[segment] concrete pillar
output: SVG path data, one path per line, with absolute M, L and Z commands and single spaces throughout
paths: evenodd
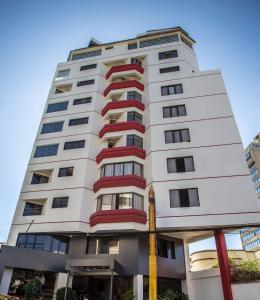
M 3 272 L 2 278 L 0 286 L 0 294 L 4 294 L 7 295 L 9 290 L 9 287 L 10 285 L 13 272 L 13 268 L 5 268 Z
M 135 295 L 134 300 L 143 300 L 143 275 L 135 275 L 133 278 L 133 287 L 134 297 Z
M 216 245 L 219 264 L 220 269 L 221 279 L 224 297 L 225 300 L 233 300 L 232 290 L 231 283 L 231 272 L 228 257 L 224 233 L 220 230 L 214 232 Z
M 187 290 L 188 295 L 189 299 L 190 300 L 194 300 L 193 290 L 192 283 L 190 267 L 190 259 L 188 243 L 186 240 L 183 240 L 184 251 L 185 261 L 186 276 L 186 280 L 185 285 L 184 285 Z
M 66 273 L 56 273 L 56 277 L 54 287 L 54 295 L 53 299 L 56 299 L 56 294 L 58 289 L 61 288 L 66 287 L 67 278 L 68 274 Z M 70 274 L 68 287 L 70 287 L 71 289 L 72 285 L 73 275 L 71 275 Z

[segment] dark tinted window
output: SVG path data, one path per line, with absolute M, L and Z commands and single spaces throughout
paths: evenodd
M 175 58 L 179 56 L 178 55 L 177 50 L 171 50 L 173 51 L 169 51 L 161 52 L 159 54 L 159 60 L 167 59 L 171 58 Z
M 43 174 L 33 173 L 31 184 L 37 184 L 48 183 L 49 181 L 49 177 L 47 176 L 41 175 Z
M 118 176 L 128 175 L 132 175 L 143 176 L 143 167 L 141 164 L 134 162 L 126 162 L 122 163 L 108 164 L 102 166 L 101 169 L 101 177 Z
M 85 65 L 80 67 L 80 71 L 88 70 L 93 69 L 95 69 L 97 66 L 97 64 L 91 64 L 89 65 Z
M 163 107 L 163 117 L 166 118 L 174 117 L 185 116 L 186 114 L 186 109 L 185 105 L 177 105 L 175 106 Z
M 162 75 L 162 73 L 166 73 L 180 71 L 180 67 L 178 66 L 172 66 L 174 67 L 160 68 L 159 70 Z
M 137 100 L 141 102 L 142 102 L 142 95 L 135 91 L 128 91 L 127 94 L 127 100 Z
M 69 197 L 55 197 L 54 199 L 53 197 L 52 208 L 63 208 L 68 206 L 68 201 Z
M 68 167 L 64 168 L 60 168 L 59 170 L 58 177 L 62 177 L 73 176 L 73 173 L 74 167 Z
M 102 50 L 98 50 L 94 51 L 90 51 L 82 53 L 77 54 L 73 54 L 72 56 L 72 60 L 77 60 L 89 57 L 100 56 L 102 52 Z
M 51 133 L 58 132 L 62 131 L 63 127 L 63 123 L 65 122 L 61 121 L 60 122 L 56 122 L 43 124 L 41 132 L 41 134 Z
M 127 115 L 127 121 L 134 121 L 139 123 L 142 124 L 142 115 L 136 112 L 128 112 Z
M 43 205 L 33 203 L 29 202 L 26 202 L 25 205 L 23 213 L 23 217 L 24 216 L 41 215 L 42 213 Z
M 171 259 L 175 259 L 175 246 L 173 241 L 170 241 L 159 238 L 157 243 L 158 251 L 158 256 Z
M 182 129 L 178 130 L 171 130 L 165 131 L 165 143 L 173 143 L 186 142 L 190 142 L 190 138 L 189 131 L 188 129 Z
M 38 146 L 37 145 L 34 156 L 35 158 L 40 157 L 51 156 L 55 156 L 57 153 L 59 144 L 50 144 L 52 145 Z
M 167 161 L 167 167 L 168 173 L 188 172 L 194 171 L 194 165 L 193 158 L 191 155 L 190 157 L 186 157 L 168 158 Z
M 48 105 L 46 113 L 56 112 L 61 111 L 67 110 L 68 105 L 68 101 L 64 101 L 64 102 L 55 103 L 49 104 Z
M 143 149 L 143 139 L 140 137 L 134 134 L 130 135 L 127 135 L 127 140 L 126 145 L 129 146 L 137 146 L 139 148 Z
M 85 146 L 85 140 L 81 140 L 79 141 L 65 142 L 64 146 L 64 150 L 67 150 L 79 148 L 84 148 Z
M 73 104 L 74 105 L 79 105 L 84 104 L 91 103 L 92 97 L 85 97 L 87 98 L 82 98 L 74 99 Z
M 95 80 L 93 79 L 89 80 L 81 81 L 77 82 L 77 86 L 81 86 L 90 85 L 94 84 Z
M 182 84 L 175 84 L 177 85 L 163 86 L 161 88 L 161 94 L 162 96 L 169 95 L 179 94 L 183 93 L 183 91 Z
M 199 201 L 198 190 L 197 188 L 192 188 L 188 189 L 178 189 L 170 190 L 170 206 L 171 208 L 178 207 L 189 207 L 198 206 L 200 205 Z
M 142 48 L 157 45 L 169 43 L 175 42 L 179 40 L 178 36 L 176 33 L 175 35 L 169 36 L 158 38 L 149 39 L 144 41 L 141 41 L 139 45 L 140 48 Z
M 81 118 L 73 119 L 69 120 L 69 126 L 80 125 L 89 123 L 88 122 L 88 117 L 83 117 L 85 118 Z
M 132 43 L 128 44 L 128 50 L 135 49 L 137 48 L 137 43 Z

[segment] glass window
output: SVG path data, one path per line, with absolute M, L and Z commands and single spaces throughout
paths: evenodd
M 32 180 L 31 179 L 31 184 L 39 184 L 48 183 L 49 181 L 49 177 L 47 176 L 41 175 L 43 174 L 33 173 Z
M 135 58 L 131 58 L 131 64 L 137 64 L 141 66 L 142 66 L 142 63 L 139 59 Z
M 128 112 L 127 115 L 127 121 L 134 121 L 140 123 L 138 124 L 142 124 L 142 115 L 136 112 L 132 111 L 133 112 Z
M 23 213 L 23 217 L 24 216 L 41 215 L 42 213 L 43 205 L 33 203 L 29 202 L 26 202 L 25 205 Z
M 86 98 L 82 98 L 74 99 L 73 104 L 74 105 L 79 105 L 84 104 L 91 103 L 92 97 L 84 97 Z
M 93 69 L 95 69 L 97 66 L 97 64 L 88 64 L 90 65 L 85 65 L 80 67 L 80 71 L 88 70 Z
M 179 40 L 178 36 L 179 35 L 175 34 L 174 35 L 162 37 L 160 38 L 147 39 L 143 41 L 140 41 L 139 47 L 142 48 L 151 46 L 164 44 L 169 43 L 175 42 Z
M 83 59 L 89 57 L 100 56 L 102 52 L 102 49 L 99 50 L 91 51 L 75 54 L 72 55 L 72 59 L 70 60 L 76 60 Z
M 119 194 L 119 209 L 128 209 L 132 208 L 132 194 L 126 193 L 124 194 Z
M 67 197 L 57 197 L 53 198 L 52 207 L 53 208 L 63 208 L 68 206 L 68 201 L 69 197 L 65 196 Z
M 134 174 L 138 176 L 142 177 L 142 166 L 140 164 L 136 163 L 134 163 Z
M 143 149 L 143 139 L 140 137 L 134 134 L 130 135 L 127 135 L 127 139 L 126 144 L 128 146 L 135 146 L 139 148 Z
M 190 142 L 190 138 L 189 131 L 188 129 L 183 129 L 179 130 L 173 130 L 165 131 L 165 143 L 173 143 L 186 142 Z
M 69 101 L 64 101 L 62 102 L 48 104 L 46 113 L 49 113 L 62 111 L 67 110 Z
M 90 85 L 94 84 L 95 80 L 93 79 L 89 80 L 81 81 L 77 82 L 77 87 L 81 86 Z
M 163 107 L 163 117 L 166 118 L 174 117 L 185 116 L 186 114 L 186 109 L 185 105 L 175 105 L 177 106 Z
M 183 93 L 183 89 L 182 84 L 175 84 L 177 85 L 163 86 L 161 88 L 161 95 L 163 96 L 167 95 L 171 95 Z
M 122 176 L 123 174 L 124 165 L 119 163 L 117 164 L 115 164 L 114 167 L 114 176 Z
M 185 172 L 194 171 L 194 168 L 193 157 L 180 157 L 176 158 L 168 158 L 167 161 L 167 167 L 168 173 L 172 173 Z
M 135 49 L 138 47 L 137 43 L 136 42 L 134 43 L 129 43 L 128 46 L 128 50 Z
M 62 177 L 73 176 L 73 173 L 74 167 L 68 167 L 64 168 L 60 168 L 59 170 L 58 177 Z
M 70 73 L 70 69 L 66 69 L 64 70 L 59 70 L 57 74 L 56 80 L 61 80 L 66 77 L 68 77 Z
M 161 74 L 166 73 L 180 71 L 180 67 L 178 66 L 172 66 L 174 67 L 160 68 L 159 71 Z
M 62 131 L 63 127 L 63 125 L 64 121 L 58 121 L 60 122 L 55 122 L 43 124 L 41 132 L 41 134 L 51 133 L 58 132 Z
M 85 146 L 85 140 L 81 140 L 79 141 L 65 142 L 64 146 L 64 150 L 68 150 L 80 148 L 84 148 Z
M 170 190 L 170 206 L 171 208 L 180 207 L 190 207 L 197 206 L 201 205 L 199 203 L 198 189 L 196 188 L 193 188 L 189 189 L 180 189 Z
M 52 145 L 38 146 L 37 146 L 35 151 L 34 158 L 40 157 L 51 156 L 55 156 L 57 153 L 59 144 L 50 144 Z
M 170 59 L 170 58 L 174 58 L 178 57 L 178 55 L 177 50 L 172 50 L 170 51 L 161 52 L 157 55 L 159 56 L 159 60 Z
M 136 100 L 140 102 L 142 102 L 142 95 L 135 91 L 128 91 L 127 94 L 127 100 Z
M 69 126 L 73 126 L 78 125 L 87 124 L 88 122 L 88 117 L 83 117 L 85 118 L 81 118 L 73 119 L 69 120 Z
M 133 163 L 131 162 L 127 163 L 124 163 L 124 175 L 132 175 L 133 173 Z

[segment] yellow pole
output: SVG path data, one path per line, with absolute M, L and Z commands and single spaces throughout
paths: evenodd
M 154 191 L 152 186 L 150 186 L 149 193 L 149 232 L 150 230 L 149 237 L 149 300 L 157 300 L 157 267 L 156 248 L 156 236 L 155 232 L 156 228 L 155 209 L 155 200 Z

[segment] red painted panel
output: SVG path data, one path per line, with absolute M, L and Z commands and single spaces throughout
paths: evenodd
M 144 104 L 136 100 L 120 100 L 122 101 L 111 102 L 107 103 L 107 104 L 103 109 L 101 113 L 103 117 L 106 113 L 107 113 L 107 111 L 115 109 L 125 108 L 130 107 L 135 107 L 143 111 L 144 111 Z
M 136 64 L 124 64 L 126 65 L 121 65 L 115 66 L 111 68 L 110 69 L 107 73 L 106 75 L 106 79 L 108 79 L 111 75 L 112 74 L 116 72 L 120 72 L 132 70 L 135 70 L 142 74 L 144 73 L 144 70 L 140 65 Z
M 96 162 L 98 163 L 102 161 L 103 159 L 108 158 L 120 157 L 129 156 L 134 156 L 138 157 L 142 159 L 145 159 L 146 154 L 145 150 L 142 149 L 135 146 L 123 146 L 125 147 L 120 147 L 108 148 L 104 149 L 100 152 L 96 158 Z
M 135 87 L 140 90 L 143 91 L 145 86 L 136 80 L 129 80 L 131 81 L 126 81 L 111 83 L 109 85 L 105 90 L 103 94 L 104 94 L 105 97 L 111 90 L 113 90 L 125 88 L 130 88 Z
M 98 211 L 94 213 L 90 216 L 90 226 L 93 226 L 97 224 L 104 223 L 109 223 L 130 222 L 134 222 L 144 224 L 146 224 L 147 219 L 146 212 L 141 210 L 133 209 L 123 209 L 119 210 L 110 210 Z
M 103 188 L 119 187 L 126 186 L 134 186 L 138 187 L 142 189 L 145 189 L 146 185 L 146 180 L 143 178 L 139 176 L 135 175 L 125 175 L 123 176 L 115 176 L 103 177 L 96 181 L 94 185 L 93 186 L 93 191 L 96 192 L 100 189 Z
M 225 237 L 223 232 L 221 231 L 215 231 L 214 236 L 215 234 L 215 238 L 216 244 L 218 257 L 220 269 L 222 285 L 224 298 L 226 300 L 233 300 L 232 290 L 231 285 L 231 272 L 228 258 L 228 254 L 226 246 Z
M 117 122 L 119 123 L 108 124 L 104 125 L 104 126 L 99 133 L 99 137 L 101 138 L 103 137 L 105 133 L 112 132 L 129 130 L 133 130 L 133 129 L 143 133 L 145 132 L 145 128 L 144 125 L 134 121 L 129 121 L 125 122 Z

